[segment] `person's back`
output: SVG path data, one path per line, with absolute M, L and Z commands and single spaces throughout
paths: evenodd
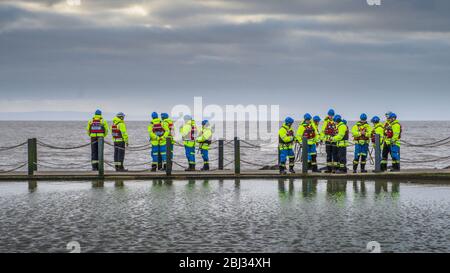
M 106 137 L 108 135 L 109 127 L 107 122 L 103 118 L 101 110 L 97 110 L 94 115 L 93 118 L 89 120 L 86 130 L 88 135 L 91 139 L 91 162 L 93 171 L 98 171 L 99 164 L 98 147 L 99 149 L 98 143 L 98 139 Z

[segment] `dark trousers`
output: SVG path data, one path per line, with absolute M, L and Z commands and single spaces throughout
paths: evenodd
M 326 146 L 327 162 L 327 167 L 336 167 L 336 165 L 338 162 L 338 147 L 336 147 L 336 143 L 329 142 L 325 142 Z
M 114 163 L 116 168 L 121 169 L 124 167 L 125 151 L 125 142 L 115 142 L 114 145 Z
M 94 171 L 98 170 L 99 163 L 98 152 L 98 138 L 94 137 L 92 138 L 91 139 L 91 158 L 92 168 Z
M 347 158 L 347 147 L 337 147 L 337 155 L 338 159 L 337 161 L 339 165 L 339 169 L 344 170 L 346 170 Z

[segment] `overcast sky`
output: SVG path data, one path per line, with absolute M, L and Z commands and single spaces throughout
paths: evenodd
M 365 0 L 317 0 L 305 1 L 247 0 L 243 1 L 197 0 L 81 0 L 81 6 L 68 5 L 76 0 L 0 1 L 0 112 L 56 111 L 61 112 L 91 112 L 97 108 L 112 112 L 124 111 L 132 117 L 145 116 L 154 111 L 169 111 L 175 104 L 193 104 L 193 96 L 202 96 L 205 104 L 279 104 L 282 115 L 288 114 L 298 118 L 305 112 L 323 113 L 331 106 L 352 121 L 363 111 L 371 115 L 393 110 L 404 120 L 450 119 L 450 0 L 382 0 L 382 6 L 368 6 Z M 64 120 L 65 113 L 57 113 Z

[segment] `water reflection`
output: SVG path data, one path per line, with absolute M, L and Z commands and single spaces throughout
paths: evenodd
M 318 179 L 304 179 L 302 182 L 302 193 L 303 197 L 308 198 L 316 196 L 317 192 Z
M 124 181 L 122 180 L 116 180 L 115 183 L 115 187 L 118 188 L 123 188 L 124 186 Z
M 367 192 L 366 189 L 366 185 L 365 181 L 360 181 L 358 184 L 358 181 L 353 181 L 353 189 L 355 194 L 362 197 L 365 197 Z
M 92 183 L 92 187 L 95 188 L 103 188 L 104 186 L 104 180 L 93 180 Z
M 35 190 L 36 192 L 37 186 L 37 181 L 35 180 L 29 180 L 28 183 L 28 188 L 30 193 L 34 192 Z

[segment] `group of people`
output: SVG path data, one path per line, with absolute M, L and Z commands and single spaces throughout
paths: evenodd
M 359 166 L 362 173 L 366 173 L 366 161 L 369 154 L 369 146 L 371 141 L 375 146 L 375 136 L 379 135 L 381 150 L 381 171 L 387 171 L 388 160 L 389 154 L 392 159 L 392 171 L 400 171 L 400 142 L 402 131 L 402 127 L 398 120 L 396 113 L 388 112 L 385 115 L 386 119 L 383 123 L 378 116 L 374 116 L 371 120 L 372 126 L 368 123 L 368 116 L 364 113 L 360 115 L 360 120 L 354 125 L 350 131 L 346 120 L 340 115 L 336 115 L 334 110 L 330 109 L 320 128 L 321 117 L 317 116 L 312 117 L 309 113 L 305 114 L 303 120 L 300 124 L 295 134 L 293 126 L 295 120 L 288 116 L 284 122 L 278 133 L 279 137 L 280 162 L 279 166 L 280 174 L 286 174 L 287 170 L 286 165 L 288 160 L 289 168 L 289 172 L 294 173 L 295 158 L 294 147 L 295 143 L 303 143 L 304 137 L 307 143 L 307 147 L 301 147 L 308 150 L 308 165 L 312 172 L 322 172 L 318 169 L 317 162 L 317 146 L 324 143 L 326 147 L 326 156 L 327 154 L 325 173 L 347 173 L 347 147 L 349 146 L 350 134 L 354 137 L 355 149 L 353 164 L 353 172 L 356 174 Z
M 103 118 L 101 110 L 97 110 L 93 118 L 89 121 L 86 129 L 88 134 L 91 139 L 91 150 L 92 170 L 97 172 L 99 167 L 98 150 L 98 138 L 105 138 L 110 130 L 114 144 L 114 163 L 116 171 L 121 172 L 127 171 L 124 166 L 125 152 L 129 144 L 129 139 L 125 122 L 125 113 L 119 113 L 114 117 L 111 129 L 106 120 Z M 195 155 L 197 144 L 202 157 L 204 165 L 200 170 L 205 171 L 210 170 L 209 163 L 209 150 L 212 138 L 212 131 L 208 120 L 203 120 L 202 125 L 199 131 L 195 122 L 191 116 L 187 115 L 184 118 L 184 124 L 180 129 L 180 133 L 182 137 L 186 156 L 189 166 L 185 171 L 195 171 L 196 161 Z M 151 151 L 152 162 L 151 171 L 166 170 L 167 150 L 167 141 L 170 141 L 169 145 L 172 151 L 175 143 L 174 136 L 174 123 L 167 113 L 162 113 L 159 118 L 159 113 L 153 112 L 151 115 L 151 121 L 148 127 L 148 133 L 152 148 Z
M 326 173 L 347 173 L 347 147 L 349 146 L 350 134 L 354 137 L 355 151 L 353 163 L 353 173 L 357 172 L 359 166 L 362 173 L 366 173 L 366 163 L 369 152 L 369 146 L 371 142 L 375 145 L 375 135 L 379 136 L 381 148 L 381 170 L 386 172 L 389 154 L 392 159 L 392 171 L 400 171 L 400 143 L 402 128 L 395 113 L 389 112 L 385 114 L 386 120 L 382 122 L 378 116 L 374 116 L 371 120 L 372 125 L 368 124 L 368 114 L 361 114 L 360 119 L 350 131 L 346 121 L 340 115 L 336 115 L 334 110 L 330 109 L 321 126 L 321 118 L 317 116 L 312 117 L 309 113 L 305 114 L 295 134 L 293 129 L 294 119 L 287 117 L 278 132 L 280 156 L 279 161 L 279 174 L 294 173 L 295 158 L 294 147 L 295 143 L 302 143 L 305 138 L 307 146 L 302 149 L 307 149 L 309 169 L 313 172 L 320 172 L 317 163 L 317 145 L 324 144 L 326 148 Z M 87 133 L 91 139 L 91 147 L 92 169 L 97 172 L 99 166 L 98 151 L 98 138 L 105 138 L 110 130 L 114 144 L 114 163 L 116 171 L 120 172 L 127 171 L 124 167 L 125 151 L 129 144 L 129 139 L 125 122 L 125 114 L 119 113 L 115 116 L 111 128 L 103 117 L 101 111 L 97 110 L 93 118 L 87 123 Z M 203 120 L 201 130 L 197 129 L 196 123 L 191 116 L 186 115 L 180 132 L 185 150 L 185 155 L 189 165 L 186 171 L 196 171 L 196 150 L 197 144 L 204 164 L 201 170 L 206 171 L 210 170 L 209 163 L 209 151 L 213 134 L 208 120 Z M 152 162 L 151 171 L 166 170 L 167 150 L 168 145 L 172 151 L 175 143 L 174 136 L 174 122 L 167 113 L 158 114 L 154 111 L 151 115 L 151 121 L 148 127 L 148 133 L 152 148 L 151 152 Z M 289 168 L 285 168 L 288 161 Z

